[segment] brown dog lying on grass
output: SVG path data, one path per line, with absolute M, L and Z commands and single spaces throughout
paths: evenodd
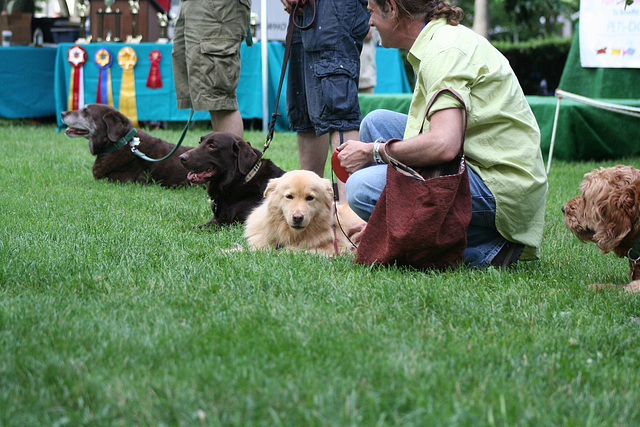
M 631 282 L 623 287 L 627 292 L 640 292 L 640 171 L 630 166 L 618 165 L 610 168 L 600 168 L 586 174 L 580 185 L 581 194 L 567 202 L 562 208 L 566 227 L 571 231 L 582 241 L 592 241 L 605 253 L 612 252 L 619 257 L 629 257 L 630 273 Z M 593 285 L 597 289 L 611 285 Z
M 247 239 L 251 250 L 268 248 L 298 250 L 328 255 L 353 252 L 355 248 L 345 236 L 346 231 L 363 222 L 346 204 L 338 206 L 337 221 L 333 211 L 333 189 L 329 180 L 321 178 L 313 172 L 299 170 L 289 172 L 270 181 L 264 193 L 265 199 L 247 218 L 244 235 Z
M 261 152 L 239 137 L 229 133 L 221 132 L 213 132 L 201 137 L 199 146 L 180 155 L 180 160 L 185 168 L 189 170 L 188 179 L 193 183 L 203 183 L 207 185 L 207 192 L 211 200 L 211 206 L 213 213 L 213 218 L 201 227 L 217 224 L 222 225 L 245 221 L 251 211 L 262 201 L 264 192 L 270 179 L 282 176 L 285 172 L 268 159 L 262 158 L 258 164 Z
M 93 165 L 93 175 L 95 179 L 105 178 L 111 181 L 147 183 L 153 182 L 169 187 L 187 184 L 187 172 L 181 165 L 178 155 L 194 148 L 181 146 L 176 154 L 161 162 L 149 162 L 140 158 L 133 153 L 128 143 L 124 139 L 134 128 L 132 122 L 123 114 L 111 106 L 100 104 L 90 104 L 81 109 L 61 112 L 61 121 L 68 126 L 65 133 L 68 137 L 82 137 L 88 139 L 90 152 L 97 157 Z M 138 130 L 135 135 L 141 140 L 138 149 L 149 157 L 155 159 L 163 157 L 172 151 L 175 145 Z

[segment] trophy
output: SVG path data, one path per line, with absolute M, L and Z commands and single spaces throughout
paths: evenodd
M 121 25 L 120 26 L 121 20 L 121 12 L 119 9 L 115 9 L 115 36 L 113 40 L 113 41 L 117 42 L 121 41 L 120 35 L 120 31 Z
M 163 44 L 168 43 L 167 28 L 168 28 L 169 20 L 167 13 L 164 13 L 158 12 L 157 15 L 159 23 L 161 27 L 161 36 L 157 41 L 157 43 L 159 43 Z
M 80 1 L 82 2 L 77 3 L 76 7 L 80 18 L 80 22 L 79 39 L 83 41 L 86 37 L 86 25 L 88 6 L 84 1 Z
M 96 12 L 99 17 L 98 24 L 98 41 L 102 41 L 104 33 L 104 15 L 115 15 L 115 28 L 113 32 L 109 29 L 106 36 L 105 41 L 120 41 L 120 19 L 121 13 L 119 9 L 117 9 L 114 11 L 110 8 L 115 0 L 105 0 L 106 9 L 100 9 Z
M 257 33 L 257 28 L 259 24 L 258 21 L 258 14 L 254 12 L 253 11 L 250 15 L 250 25 L 252 36 L 254 39 L 256 37 Z
M 129 0 L 129 4 L 131 9 L 131 14 L 133 15 L 132 24 L 132 35 L 131 33 L 132 38 L 133 38 L 137 37 L 138 25 L 138 18 L 140 9 L 140 5 L 138 0 Z

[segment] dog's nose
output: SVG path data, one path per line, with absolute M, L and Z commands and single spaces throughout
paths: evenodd
M 564 214 L 565 212 L 565 208 L 564 204 L 561 208 L 562 213 Z
M 188 161 L 188 154 L 186 153 L 183 154 L 179 156 L 181 162 L 184 163 Z
M 294 223 L 298 224 L 303 222 L 304 218 L 304 215 L 300 213 L 296 213 L 292 216 Z
M 61 117 L 64 118 L 68 115 L 69 111 L 64 111 L 61 113 Z

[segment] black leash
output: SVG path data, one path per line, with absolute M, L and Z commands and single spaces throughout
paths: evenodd
M 159 159 L 154 159 L 147 156 L 143 153 L 138 150 L 137 148 L 140 143 L 139 138 L 135 137 L 128 141 L 131 147 L 131 151 L 137 156 L 147 161 L 152 162 L 159 162 L 167 159 L 176 153 L 183 141 L 186 135 L 194 113 L 194 109 L 191 109 L 190 115 L 188 120 L 180 137 L 179 140 L 171 152 L 165 156 Z
M 282 115 L 278 111 L 278 106 L 288 62 L 290 55 L 294 26 L 303 31 L 311 28 L 315 22 L 316 16 L 316 9 L 315 0 L 304 0 L 294 4 L 290 13 L 285 44 L 285 50 L 281 72 L 276 98 L 274 111 L 268 127 L 268 132 L 261 156 L 261 158 L 269 147 L 274 135 L 277 117 Z M 297 15 L 302 12 L 299 8 L 308 3 L 311 6 L 313 15 L 311 21 L 308 25 L 304 26 L 299 25 L 296 21 Z
M 337 210 L 338 200 L 339 202 L 339 196 L 337 188 L 337 183 L 334 179 L 336 176 L 332 169 L 331 176 L 331 183 L 334 190 L 333 205 L 334 210 L 334 214 L 336 221 L 337 227 L 336 227 L 335 223 L 333 226 L 334 230 L 334 235 L 335 239 L 334 248 L 338 254 L 337 243 L 337 229 L 335 228 L 339 227 L 342 233 L 353 247 L 353 248 L 357 249 L 357 247 L 350 238 L 340 222 Z M 339 132 L 340 138 L 340 145 L 344 144 L 344 135 L 342 131 Z M 345 200 L 344 203 L 348 203 Z
M 179 140 L 171 152 L 167 155 L 159 159 L 150 158 L 138 150 L 137 148 L 140 143 L 140 139 L 135 136 L 138 130 L 134 128 L 130 131 L 122 138 L 109 147 L 102 151 L 105 153 L 110 153 L 128 144 L 130 145 L 132 153 L 148 162 L 159 162 L 167 159 L 177 152 L 185 137 L 192 119 L 195 110 L 192 109 L 186 125 Z

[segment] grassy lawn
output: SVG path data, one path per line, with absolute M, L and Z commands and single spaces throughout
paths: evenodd
M 85 425 L 386 426 L 468 425 L 609 426 L 640 425 L 640 297 L 610 290 L 595 293 L 588 288 L 591 283 L 627 283 L 626 260 L 601 255 L 595 245 L 582 244 L 564 228 L 560 207 L 575 194 L 583 174 L 596 167 L 622 163 L 640 166 L 640 158 L 603 162 L 553 162 L 550 179 L 542 260 L 524 264 L 512 271 L 462 269 L 445 273 L 424 273 L 393 268 L 369 268 L 353 264 L 348 256 L 335 259 L 282 252 L 223 252 L 242 243 L 242 226 L 195 231 L 192 226 L 206 222 L 212 216 L 204 188 L 164 189 L 156 185 L 118 184 L 93 180 L 87 140 L 69 139 L 51 125 L 32 125 L 3 120 L 0 127 L 0 426 Z M 288 171 L 298 167 L 294 134 L 278 133 L 266 155 Z M 181 128 L 150 132 L 166 140 L 177 141 Z M 208 129 L 200 124 L 186 138 L 190 146 Z M 265 142 L 261 131 L 244 135 L 258 148 Z

